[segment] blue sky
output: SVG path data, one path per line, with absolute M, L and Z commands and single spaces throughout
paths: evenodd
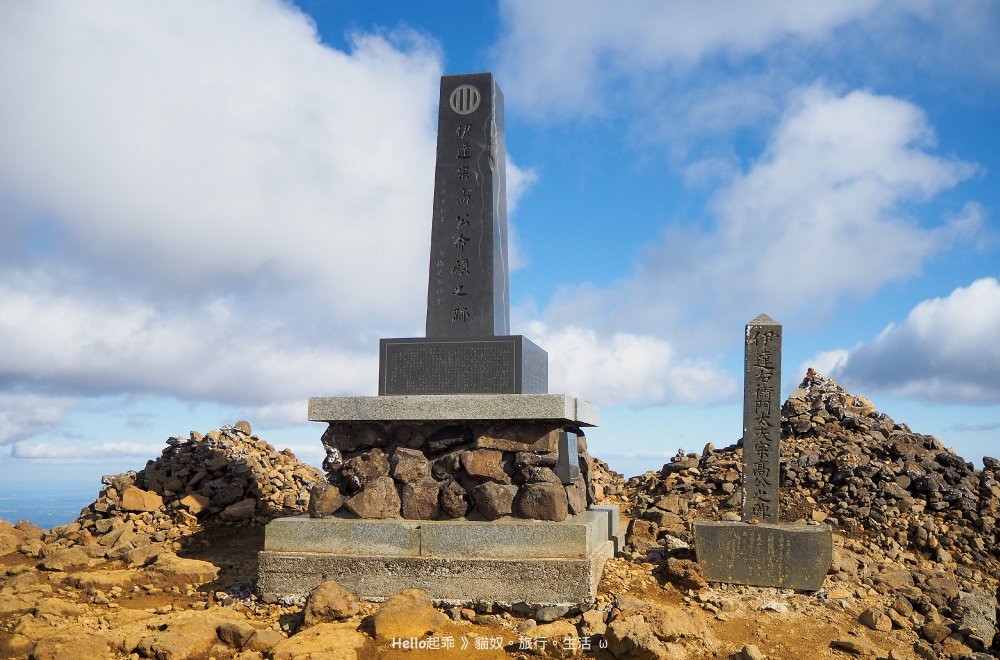
M 603 425 L 590 434 L 591 449 L 627 475 L 659 467 L 675 452 L 739 439 L 743 324 L 763 312 L 784 324 L 784 396 L 812 365 L 919 432 L 935 434 L 969 460 L 1000 453 L 1000 41 L 1000 6 L 995 2 L 682 3 L 664 2 L 251 2 L 4 3 L 0 11 L 0 324 L 0 480 L 10 488 L 96 480 L 159 455 L 165 437 L 248 419 L 265 439 L 318 465 L 321 427 L 304 421 L 308 396 L 375 393 L 378 338 L 423 334 L 439 76 L 493 70 L 505 95 L 512 238 L 512 329 L 549 350 L 551 391 L 581 395 L 602 407 Z

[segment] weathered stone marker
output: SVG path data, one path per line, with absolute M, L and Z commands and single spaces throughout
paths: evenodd
M 814 591 L 819 589 L 832 562 L 832 530 L 829 526 L 794 523 L 779 524 L 779 474 L 781 343 L 781 326 L 767 315 L 760 315 L 746 326 L 743 435 L 743 489 L 742 522 L 696 521 L 694 526 L 696 554 L 706 580 Z
M 379 395 L 492 393 L 547 393 L 547 353 L 522 335 L 509 335 L 508 256 L 505 175 L 505 144 L 503 118 L 503 96 L 490 73 L 441 77 L 437 151 L 425 338 L 381 339 L 380 347 Z
M 772 523 L 778 522 L 778 496 L 780 417 L 781 331 L 781 325 L 763 313 L 746 325 L 745 350 L 743 440 L 743 495 L 742 522 L 758 521 Z

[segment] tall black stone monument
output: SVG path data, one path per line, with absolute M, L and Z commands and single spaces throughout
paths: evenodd
M 491 73 L 444 76 L 441 80 L 437 150 L 425 338 L 397 338 L 380 340 L 379 395 L 547 393 L 547 353 L 522 335 L 509 335 L 508 252 L 505 174 L 505 144 L 503 122 L 503 96 Z

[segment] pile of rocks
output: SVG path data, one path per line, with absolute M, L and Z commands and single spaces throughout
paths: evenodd
M 859 580 L 879 593 L 902 593 L 896 625 L 919 625 L 924 638 L 938 644 L 954 635 L 974 651 L 990 647 L 996 626 L 996 594 L 1000 565 L 1000 461 L 985 456 L 983 470 L 978 470 L 932 436 L 913 433 L 909 427 L 876 410 L 868 398 L 847 393 L 841 386 L 811 370 L 782 407 L 781 478 L 781 519 L 829 522 L 839 534 L 833 580 Z M 625 490 L 634 500 L 626 543 L 631 554 L 644 554 L 652 548 L 680 549 L 692 541 L 691 524 L 695 518 L 738 520 L 741 502 L 740 475 L 743 449 L 737 444 L 718 451 L 710 443 L 700 455 L 680 453 L 660 470 L 630 479 Z
M 329 484 L 317 489 L 309 512 L 316 516 L 332 515 L 342 507 L 362 518 L 402 517 L 412 519 L 463 518 L 492 520 L 505 516 L 557 521 L 585 510 L 595 499 L 595 484 L 613 488 L 606 466 L 598 464 L 586 450 L 586 439 L 579 428 L 565 428 L 557 422 L 530 421 L 480 424 L 391 423 L 331 423 L 321 439 L 328 454 L 324 464 Z M 577 456 L 559 469 L 558 440 L 561 431 L 578 434 Z
M 147 546 L 149 552 L 155 552 L 154 544 L 168 543 L 189 535 L 206 524 L 231 522 L 264 523 L 277 516 L 301 514 L 307 509 L 310 487 L 324 479 L 320 471 L 297 460 L 290 450 L 278 451 L 264 440 L 252 435 L 249 423 L 242 421 L 205 434 L 192 432 L 188 438 L 170 437 L 161 455 L 140 471 L 104 477 L 99 497 L 82 511 L 75 522 L 54 528 L 44 540 L 67 546 L 86 546 L 91 556 L 137 560 Z

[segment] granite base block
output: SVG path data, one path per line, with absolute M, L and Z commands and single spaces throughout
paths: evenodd
M 697 560 L 707 581 L 787 588 L 805 591 L 818 591 L 832 563 L 832 529 L 829 525 L 787 524 L 750 524 L 738 522 L 695 521 L 694 528 Z
M 380 340 L 379 395 L 452 394 L 546 393 L 548 389 L 548 368 L 547 353 L 525 337 L 518 335 L 472 338 L 397 338 Z
M 312 421 L 333 422 L 435 421 L 460 421 L 552 420 L 568 422 L 582 427 L 597 426 L 599 422 L 598 408 L 587 401 L 563 394 L 460 394 L 450 395 L 349 396 L 345 397 L 310 397 L 308 405 L 308 419 Z
M 618 511 L 588 511 L 561 522 L 506 519 L 495 521 L 430 521 L 287 518 L 274 520 L 266 527 L 264 550 L 259 553 L 258 592 L 287 597 L 303 597 L 326 579 L 336 579 L 341 586 L 368 600 L 382 600 L 410 587 L 424 590 L 437 602 L 455 604 L 490 602 L 501 604 L 560 605 L 580 606 L 593 603 L 604 563 L 615 554 L 616 541 L 607 532 L 618 525 L 609 518 Z

